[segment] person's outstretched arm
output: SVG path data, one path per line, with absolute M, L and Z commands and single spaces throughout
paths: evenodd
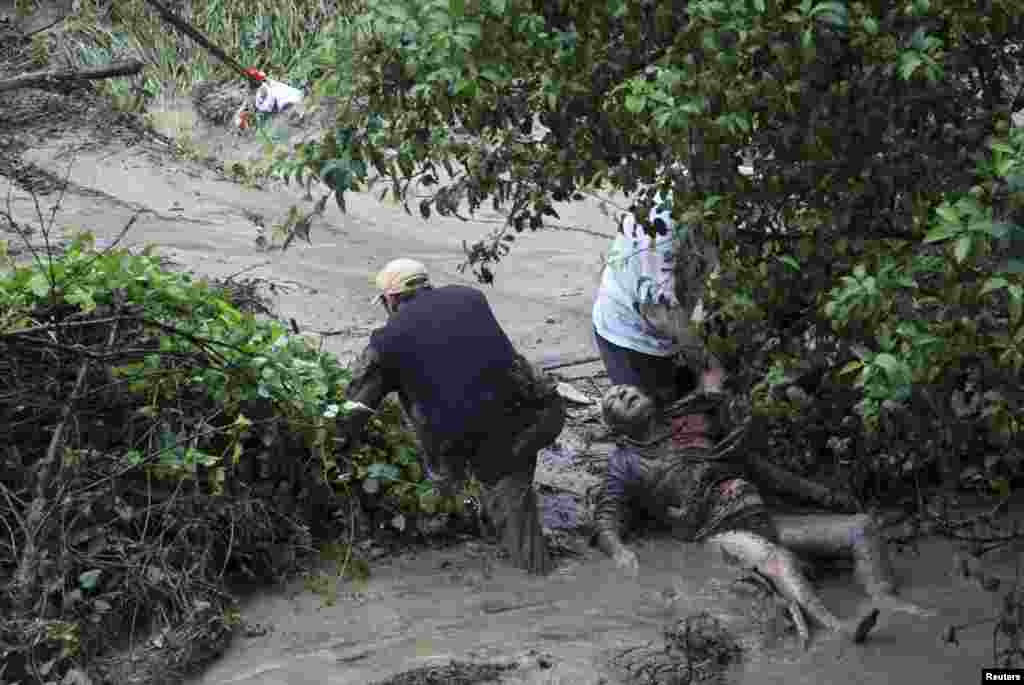
M 626 546 L 623 540 L 623 535 L 628 528 L 631 517 L 629 487 L 640 475 L 640 456 L 634 451 L 619 447 L 610 455 L 605 484 L 597 503 L 595 514 L 595 536 L 597 546 L 606 554 L 614 559 L 619 567 L 631 573 L 635 573 L 637 569 L 637 561 L 635 553 Z

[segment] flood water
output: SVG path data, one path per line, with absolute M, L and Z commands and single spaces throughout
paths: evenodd
M 501 683 L 618 683 L 604 663 L 608 650 L 661 640 L 661 630 L 670 619 L 711 607 L 724 614 L 729 625 L 742 629 L 751 624 L 751 601 L 725 589 L 736 574 L 700 545 L 683 546 L 661 538 L 637 544 L 642 570 L 636 581 L 623 578 L 598 552 L 586 549 L 584 557 L 565 560 L 549 579 L 532 578 L 499 562 L 485 563 L 485 544 L 470 542 L 439 550 L 427 550 L 374 565 L 371 580 L 360 583 L 339 582 L 337 603 L 326 607 L 324 597 L 297 586 L 288 591 L 256 596 L 244 607 L 245 620 L 271 627 L 265 636 L 242 638 L 196 683 L 283 684 L 327 683 L 366 684 L 438 659 L 499 660 L 534 650 L 549 655 L 549 668 L 509 673 Z M 942 644 L 943 629 L 952 622 L 962 623 L 991 615 L 998 596 L 950 579 L 951 547 L 941 540 L 923 542 L 919 557 L 897 555 L 896 568 L 907 586 L 903 596 L 938 610 L 938 616 L 926 619 L 899 614 L 883 615 L 867 644 L 855 646 L 820 637 L 807 652 L 799 650 L 790 635 L 749 649 L 726 679 L 736 683 L 934 683 L 977 683 L 982 666 L 991 665 L 991 626 L 962 631 L 960 647 Z M 823 583 L 825 599 L 841 617 L 853 615 L 865 599 L 847 573 L 838 572 Z

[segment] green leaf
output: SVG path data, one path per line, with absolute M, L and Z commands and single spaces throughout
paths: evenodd
M 844 4 L 837 2 L 823 2 L 816 6 L 811 13 L 812 17 L 818 17 L 820 20 L 837 27 L 844 27 L 848 25 L 848 11 Z
M 479 39 L 482 34 L 480 25 L 477 23 L 464 23 L 458 26 L 457 33 Z
M 961 218 L 960 213 L 951 205 L 944 203 L 936 208 L 936 214 L 944 221 L 953 224 L 959 225 Z
M 28 285 L 30 291 L 39 298 L 44 298 L 50 293 L 50 283 L 46 275 L 41 272 L 37 272 L 31 278 Z
M 501 73 L 495 67 L 483 67 L 479 73 L 480 77 L 491 82 L 498 82 L 503 80 Z
M 863 17 L 862 24 L 866 32 L 871 35 L 876 35 L 879 30 L 879 25 L 876 19 L 872 17 Z
M 776 259 L 786 265 L 790 267 L 793 271 L 798 272 L 801 270 L 800 264 L 796 260 L 795 258 L 789 255 L 783 255 L 776 258 Z
M 874 359 L 872 363 L 883 368 L 889 378 L 894 381 L 902 380 L 904 377 L 904 371 L 905 365 L 901 361 L 891 354 L 887 352 L 881 352 Z
M 507 0 L 490 0 L 489 4 L 491 9 L 495 14 L 502 15 L 506 12 Z
M 924 239 L 924 243 L 932 243 L 947 240 L 960 234 L 965 230 L 961 224 L 944 223 L 928 232 Z
M 646 105 L 646 97 L 642 95 L 628 95 L 625 99 L 625 107 L 628 112 L 636 114 L 643 111 Z
M 399 23 L 407 21 L 410 17 L 405 6 L 399 3 L 389 2 L 385 2 L 377 5 L 377 11 L 381 12 L 388 18 Z
M 955 247 L 954 255 L 957 263 L 963 263 L 969 255 L 973 242 L 973 237 L 969 235 L 965 235 L 960 237 Z
M 96 304 L 91 293 L 78 286 L 74 286 L 65 298 L 68 303 L 79 306 L 85 312 L 90 312 L 96 308 Z
M 81 573 L 78 579 L 80 587 L 86 591 L 94 590 L 98 586 L 99 580 L 102 574 L 102 570 L 94 569 Z
M 1008 286 L 1008 282 L 1006 279 L 998 277 L 991 277 L 985 284 L 980 294 L 984 295 L 988 293 Z
M 385 463 L 374 463 L 369 465 L 367 472 L 368 477 L 383 481 L 390 481 L 399 480 L 401 473 L 399 467 L 393 464 Z
M 812 17 L 822 13 L 829 13 L 843 15 L 847 15 L 847 8 L 843 3 L 835 1 L 828 1 L 826 2 L 822 2 L 817 5 L 811 10 L 810 15 Z
M 417 463 L 417 459 L 415 450 L 405 446 L 398 448 L 397 455 L 397 460 L 400 465 L 409 465 Z
M 920 67 L 924 60 L 918 53 L 910 52 L 903 52 L 900 57 L 900 63 L 899 72 L 903 80 L 909 80 L 918 67 Z

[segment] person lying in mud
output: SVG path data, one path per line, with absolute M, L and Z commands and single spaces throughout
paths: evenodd
M 432 288 L 425 265 L 410 259 L 398 259 L 388 263 L 375 279 L 381 294 L 377 299 L 389 314 L 387 325 L 372 332 L 370 343 L 352 368 L 346 399 L 362 404 L 366 411 L 355 411 L 339 420 L 339 433 L 350 438 L 361 433 L 372 411 L 394 390 L 414 427 L 425 455 L 425 461 L 444 495 L 451 496 L 470 470 L 481 485 L 480 517 L 486 529 L 498 537 L 516 565 L 533 573 L 544 574 L 552 568 L 532 484 L 539 449 L 554 443 L 565 423 L 565 407 L 553 381 L 518 354 L 494 315 L 484 295 L 477 289 L 455 285 Z
M 927 615 L 928 611 L 896 597 L 893 575 L 884 544 L 873 518 L 865 515 L 817 515 L 785 518 L 771 516 L 754 484 L 748 480 L 742 461 L 710 458 L 724 423 L 723 371 L 704 370 L 698 392 L 681 401 L 688 413 L 674 416 L 668 429 L 660 430 L 654 401 L 633 386 L 613 386 L 604 397 L 602 407 L 607 425 L 621 436 L 618 447 L 609 459 L 606 481 L 595 512 L 596 544 L 626 572 L 634 575 L 638 569 L 637 556 L 621 539 L 634 514 L 644 514 L 671 526 L 674 536 L 688 542 L 705 542 L 717 548 L 728 562 L 752 570 L 767 580 L 791 606 L 799 627 L 805 614 L 826 629 L 862 643 L 875 624 L 881 608 Z M 841 621 L 825 605 L 804 574 L 796 552 L 853 558 L 856 575 L 872 599 L 873 609 L 850 621 Z

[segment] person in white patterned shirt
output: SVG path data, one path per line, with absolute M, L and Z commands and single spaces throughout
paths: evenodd
M 700 315 L 700 305 L 688 312 L 677 299 L 674 261 L 682 257 L 674 223 L 670 216 L 670 206 L 658 196 L 650 217 L 656 232 L 653 238 L 636 222 L 632 214 L 624 214 L 607 262 L 592 310 L 592 318 L 597 346 L 612 384 L 640 387 L 664 407 L 678 398 L 680 390 L 695 387 L 696 371 L 677 361 L 680 356 L 691 359 L 702 356 L 702 346 L 689 328 L 689 319 Z

